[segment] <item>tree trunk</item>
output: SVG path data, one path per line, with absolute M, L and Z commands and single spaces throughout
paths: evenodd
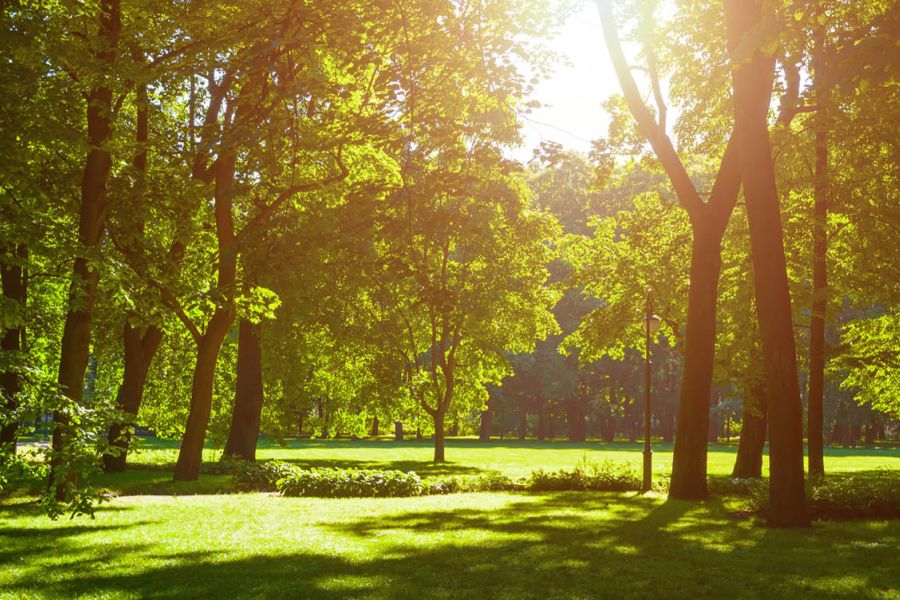
M 877 428 L 877 426 L 874 420 L 874 415 L 865 426 L 865 435 L 864 442 L 867 447 L 870 447 L 874 445 Z
M 586 439 L 586 432 L 587 426 L 586 421 L 586 417 L 580 403 L 576 401 L 571 401 L 567 403 L 567 415 L 568 436 L 570 441 L 577 442 L 584 442 Z
M 198 479 L 206 432 L 211 412 L 215 369 L 220 348 L 236 316 L 229 297 L 220 300 L 203 334 L 199 336 L 197 358 L 193 377 L 189 415 L 174 474 L 175 481 L 192 481 Z M 233 155 L 223 154 L 215 161 L 215 214 L 217 241 L 219 252 L 218 277 L 218 288 L 224 295 L 235 284 L 237 267 L 237 258 L 233 245 L 235 236 L 232 211 L 235 159 Z
M 127 423 L 114 423 L 110 428 L 108 438 L 110 445 L 119 448 L 117 452 L 104 454 L 103 459 L 103 467 L 106 472 L 123 472 L 126 468 L 128 448 L 130 444 L 131 426 L 139 410 L 145 387 L 147 374 L 153 358 L 161 342 L 163 334 L 161 330 L 151 326 L 142 334 L 140 330 L 132 326 L 126 319 L 123 331 L 124 362 L 123 379 L 117 392 L 116 403 L 118 409 L 130 416 Z
M 813 236 L 813 297 L 810 327 L 808 403 L 807 411 L 808 467 L 810 480 L 824 478 L 824 380 L 825 358 L 825 323 L 827 307 L 827 267 L 826 263 L 827 243 L 828 174 L 827 125 L 826 107 L 828 102 L 824 81 L 824 26 L 817 26 L 814 70 L 817 111 L 815 117 L 815 170 Z
M 479 439 L 480 441 L 485 442 L 489 441 L 492 421 L 492 412 L 489 408 L 481 412 L 480 418 Z
M 109 443 L 119 451 L 103 455 L 103 464 L 105 472 L 122 472 L 126 469 L 127 451 L 130 443 L 131 425 L 138 414 L 145 387 L 147 373 L 163 337 L 162 331 L 157 327 L 151 326 L 142 335 L 138 329 L 132 327 L 131 322 L 137 315 L 129 313 L 126 317 L 123 334 L 124 369 L 122 382 L 119 387 L 116 400 L 117 409 L 130 417 L 127 423 L 113 423 L 108 434 Z M 146 146 L 149 135 L 148 97 L 146 84 L 138 86 L 136 93 L 137 114 L 136 141 L 139 150 L 134 159 L 134 169 L 142 178 L 146 171 L 148 159 Z M 145 223 L 141 222 L 138 229 L 143 233 Z M 177 241 L 174 248 L 180 247 Z
M 809 526 L 804 489 L 803 426 L 794 334 L 779 204 L 771 152 L 767 119 L 773 76 L 774 60 L 755 50 L 750 58 L 732 66 L 735 132 L 738 142 L 743 185 L 749 224 L 757 311 L 764 358 L 765 383 L 768 400 L 770 455 L 770 507 L 768 513 L 768 525 L 782 527 Z M 730 48 L 734 51 L 762 23 L 761 0 L 725 0 L 726 18 Z
M 234 409 L 230 427 L 223 455 L 255 462 L 255 453 L 260 430 L 260 421 L 264 398 L 260 333 L 260 326 L 241 318 L 239 329 L 236 388 Z
M 403 423 L 400 421 L 394 421 L 394 441 L 403 441 L 404 437 Z
M 0 339 L 0 350 L 9 357 L 19 355 L 24 348 L 25 327 L 24 322 L 24 314 L 27 298 L 27 272 L 24 267 L 28 252 L 24 243 L 15 247 L 15 263 L 0 265 L 0 280 L 3 296 L 18 307 L 18 321 L 16 326 L 5 331 Z M 8 411 L 15 411 L 19 406 L 18 398 L 21 388 L 21 376 L 14 367 L 8 371 L 0 372 L 0 399 Z M 19 424 L 16 421 L 0 426 L 0 446 L 8 446 L 10 452 L 15 455 Z M 5 253 L 6 248 L 0 247 L 0 254 Z
M 608 416 L 604 418 L 602 435 L 605 442 L 610 443 L 614 442 L 615 438 L 616 426 L 616 418 L 613 414 Z
M 762 478 L 762 458 L 765 441 L 767 421 L 766 417 L 767 411 L 766 398 L 763 386 L 758 386 L 744 400 L 742 423 L 736 460 L 731 477 L 742 478 Z
M 373 420 L 372 426 L 370 434 L 370 437 L 378 437 L 380 433 L 379 428 L 380 423 L 377 415 L 374 415 Z
M 439 408 L 433 413 L 434 429 L 434 463 L 440 463 L 445 462 L 445 447 L 444 424 L 444 412 Z
M 669 494 L 670 498 L 691 500 L 707 498 L 707 444 L 709 433 L 709 414 L 713 365 L 715 348 L 717 293 L 721 264 L 721 236 L 709 226 L 698 224 L 693 227 L 691 266 L 685 339 L 684 366 L 679 403 L 677 411 L 672 472 Z
M 109 142 L 112 136 L 112 90 L 103 79 L 103 83 L 88 91 L 86 105 L 89 150 L 87 154 L 81 185 L 81 202 L 78 235 L 80 249 L 74 261 L 65 322 L 61 344 L 58 380 L 61 391 L 75 404 L 81 404 L 83 397 L 83 381 L 89 354 L 93 312 L 99 280 L 99 269 L 90 262 L 103 237 L 106 216 L 107 186 L 111 165 Z M 120 0 L 101 0 L 99 8 L 99 35 L 101 49 L 96 52 L 96 59 L 111 66 L 115 60 L 121 27 Z M 49 480 L 51 486 L 56 479 L 56 473 L 61 464 L 69 423 L 65 412 L 53 411 L 54 424 Z M 60 481 L 55 492 L 58 501 L 66 497 L 66 486 Z M 69 484 L 77 485 L 75 473 L 69 475 Z
M 542 404 L 538 412 L 538 419 L 536 427 L 536 435 L 537 439 L 543 441 L 548 437 L 548 417 L 546 407 Z
M 523 408 L 519 413 L 518 436 L 518 440 L 525 440 L 527 433 L 527 413 Z

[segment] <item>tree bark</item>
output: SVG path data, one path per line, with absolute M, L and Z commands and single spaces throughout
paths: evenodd
M 111 87 L 104 77 L 102 83 L 88 92 L 86 100 L 86 114 L 89 146 L 81 183 L 81 202 L 78 235 L 80 249 L 74 261 L 61 347 L 58 380 L 61 391 L 76 405 L 83 401 L 83 381 L 89 355 L 93 312 L 99 280 L 99 269 L 90 263 L 102 239 L 105 226 L 107 202 L 107 186 L 111 165 L 109 142 L 112 136 L 113 103 Z M 96 55 L 97 60 L 111 66 L 115 61 L 121 28 L 120 0 L 101 0 L 99 8 L 99 37 L 102 41 Z M 52 458 L 50 463 L 49 484 L 53 485 L 60 466 L 67 436 L 68 418 L 64 412 L 53 411 L 54 427 L 52 439 Z M 66 485 L 60 481 L 55 490 L 56 498 L 61 501 L 66 498 Z M 78 485 L 73 472 L 68 477 L 70 485 Z
M 492 421 L 492 413 L 490 408 L 485 409 L 487 410 L 482 411 L 480 416 L 479 439 L 480 441 L 485 442 L 489 441 Z
M 378 437 L 380 433 L 379 428 L 380 424 L 377 414 L 373 418 L 372 429 L 371 427 L 370 436 L 373 437 Z
M 767 417 L 767 405 L 764 387 L 756 386 L 744 400 L 742 423 L 736 460 L 731 477 L 744 478 L 762 478 L 762 458 L 766 435 Z
M 218 288 L 225 297 L 221 299 L 208 323 L 205 331 L 198 339 L 198 349 L 192 384 L 190 410 L 174 474 L 174 481 L 192 481 L 198 479 L 202 458 L 202 452 L 212 407 L 213 387 L 216 363 L 220 349 L 235 317 L 234 308 L 228 296 L 236 278 L 237 258 L 233 247 L 234 237 L 234 227 L 232 211 L 234 188 L 235 157 L 226 153 L 215 161 L 215 213 L 217 242 L 219 250 L 218 279 Z
M 108 434 L 109 444 L 118 448 L 117 452 L 104 454 L 103 467 L 106 472 L 121 472 L 125 470 L 127 462 L 127 451 L 130 445 L 131 425 L 139 410 L 145 387 L 147 374 L 153 358 L 161 342 L 163 335 L 161 329 L 151 326 L 143 333 L 126 321 L 123 332 L 124 360 L 123 380 L 118 389 L 116 400 L 117 408 L 131 417 L 129 423 L 113 423 Z
M 394 441 L 404 441 L 404 436 L 403 423 L 400 421 L 394 421 Z
M 576 400 L 572 400 L 567 403 L 567 416 L 568 436 L 570 441 L 578 442 L 582 442 L 586 440 L 587 427 L 586 416 L 580 403 Z
M 4 298 L 18 305 L 19 321 L 16 326 L 5 331 L 0 339 L 0 348 L 6 355 L 19 355 L 24 348 L 25 327 L 24 316 L 27 299 L 27 272 L 23 265 L 27 259 L 28 252 L 25 244 L 18 244 L 14 250 L 15 262 L 7 264 L 0 265 L 0 282 Z M 0 373 L 0 398 L 8 411 L 15 411 L 19 405 L 18 396 L 21 390 L 21 376 L 15 368 Z M 16 448 L 19 425 L 16 421 L 0 426 L 0 445 L 7 446 L 12 454 L 16 454 Z M 6 248 L 0 246 L 0 253 L 5 253 Z
M 518 436 L 518 440 L 525 440 L 527 433 L 527 412 L 523 409 L 519 411 Z
M 815 90 L 817 109 L 814 120 L 815 130 L 815 173 L 813 229 L 813 295 L 810 328 L 808 400 L 807 413 L 808 467 L 810 480 L 824 478 L 824 380 L 825 358 L 825 326 L 828 290 L 826 257 L 827 251 L 828 169 L 828 144 L 826 107 L 828 103 L 828 96 L 823 80 L 825 31 L 822 25 L 816 27 L 814 66 Z
M 127 461 L 127 451 L 130 443 L 131 425 L 139 411 L 145 387 L 147 373 L 163 337 L 163 332 L 157 327 L 150 325 L 143 334 L 130 323 L 137 315 L 128 313 L 123 330 L 123 345 L 124 361 L 123 380 L 119 387 L 116 400 L 117 408 L 130 416 L 129 423 L 113 423 L 108 434 L 109 443 L 118 450 L 103 455 L 103 467 L 106 472 L 121 472 L 125 470 Z M 147 85 L 139 85 L 136 93 L 137 115 L 136 140 L 139 150 L 134 159 L 134 167 L 139 177 L 143 177 L 146 171 L 148 159 L 146 145 L 149 135 L 149 123 Z M 145 224 L 141 222 L 138 227 L 142 232 Z M 173 248 L 180 248 L 177 241 Z
M 732 66 L 735 132 L 739 142 L 740 163 L 749 225 L 758 321 L 761 334 L 768 405 L 770 452 L 770 507 L 768 513 L 768 525 L 777 527 L 809 526 L 804 489 L 803 440 L 802 410 L 796 360 L 796 353 L 780 211 L 770 144 L 767 118 L 773 78 L 774 59 L 764 56 L 757 48 L 749 58 Z M 724 0 L 730 49 L 734 52 L 762 22 L 762 0 Z
M 434 429 L 434 463 L 440 463 L 445 462 L 445 450 L 444 413 L 440 407 L 433 413 Z
M 260 431 L 260 423 L 264 397 L 260 335 L 260 326 L 241 318 L 239 330 L 235 403 L 230 427 L 223 455 L 255 462 L 255 454 Z

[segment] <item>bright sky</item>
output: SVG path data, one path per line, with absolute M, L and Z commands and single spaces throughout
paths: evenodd
M 543 141 L 554 141 L 568 149 L 586 152 L 590 149 L 590 142 L 606 133 L 608 118 L 601 105 L 604 100 L 620 91 L 604 44 L 599 16 L 594 2 L 588 2 L 569 18 L 552 44 L 553 50 L 565 56 L 569 64 L 560 63 L 553 76 L 536 87 L 534 98 L 545 106 L 522 117 L 524 145 L 513 153 L 514 157 L 525 162 L 531 159 L 533 150 Z

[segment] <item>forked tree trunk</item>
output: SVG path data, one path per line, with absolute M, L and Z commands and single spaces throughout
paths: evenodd
M 174 481 L 193 481 L 199 477 L 203 446 L 211 412 L 216 363 L 221 346 L 235 318 L 234 308 L 228 299 L 223 299 L 216 308 L 203 334 L 199 336 L 196 362 L 192 381 L 190 410 L 174 474 Z M 215 213 L 217 240 L 219 251 L 218 288 L 223 291 L 231 288 L 236 280 L 237 258 L 233 245 L 235 236 L 232 211 L 235 164 L 235 156 L 224 154 L 217 159 L 215 165 Z
M 126 320 L 123 332 L 124 362 L 123 379 L 118 390 L 116 400 L 117 408 L 131 417 L 128 423 L 113 423 L 108 434 L 109 444 L 117 448 L 117 452 L 106 453 L 103 457 L 103 467 L 106 472 L 121 472 L 125 470 L 127 462 L 127 451 L 130 444 L 131 426 L 140 408 L 146 382 L 147 374 L 153 358 L 161 342 L 163 335 L 162 330 L 151 326 L 144 332 L 130 325 Z
M 810 328 L 808 403 L 807 412 L 808 466 L 810 479 L 824 478 L 824 385 L 825 353 L 825 326 L 828 290 L 826 256 L 827 252 L 828 166 L 827 114 L 828 95 L 823 80 L 825 30 L 823 26 L 817 26 L 814 70 L 817 111 L 814 119 L 815 129 L 815 174 L 814 197 L 813 238 L 813 296 Z
M 765 56 L 757 48 L 749 58 L 732 66 L 735 131 L 739 143 L 741 172 L 749 224 L 757 311 L 764 361 L 765 383 L 768 399 L 770 454 L 770 503 L 767 520 L 771 527 L 809 526 L 804 487 L 803 434 L 802 411 L 796 357 L 796 352 L 780 212 L 767 120 L 774 65 L 774 60 Z M 726 21 L 730 48 L 735 51 L 762 23 L 762 0 L 725 0 Z
M 82 177 L 78 238 L 81 249 L 74 261 L 65 322 L 61 341 L 58 383 L 62 392 L 75 404 L 81 404 L 83 397 L 83 383 L 89 355 L 93 312 L 99 280 L 99 269 L 90 262 L 103 237 L 105 225 L 107 201 L 107 186 L 111 165 L 109 142 L 112 136 L 112 120 L 113 116 L 112 89 L 107 85 L 102 84 L 87 93 L 86 109 L 89 148 Z M 115 60 L 121 27 L 120 0 L 101 0 L 99 7 L 99 37 L 102 41 L 96 55 L 99 61 L 111 65 Z M 54 424 L 49 479 L 50 486 L 56 479 L 57 471 L 61 465 L 69 424 L 65 412 L 53 411 Z M 66 498 L 66 484 L 59 482 L 54 492 L 58 501 Z M 69 473 L 68 480 L 71 485 L 77 485 L 75 473 Z
M 18 307 L 20 321 L 17 326 L 6 330 L 0 340 L 0 350 L 9 356 L 20 354 L 24 348 L 25 327 L 23 319 L 27 300 L 27 272 L 22 265 L 27 260 L 27 248 L 24 244 L 16 245 L 14 253 L 15 260 L 22 264 L 3 264 L 0 268 L 0 280 L 3 296 Z M 15 411 L 19 406 L 18 396 L 21 390 L 21 376 L 14 368 L 0 373 L 0 399 L 8 411 Z M 0 426 L 0 446 L 7 446 L 11 453 L 15 455 L 19 424 L 16 421 Z M 6 248 L 0 247 L 0 253 L 6 252 Z
M 260 430 L 260 423 L 264 397 L 260 335 L 260 326 L 241 318 L 239 331 L 235 401 L 230 428 L 223 455 L 254 462 Z
M 763 449 L 765 442 L 767 421 L 766 417 L 767 411 L 766 397 L 762 386 L 757 386 L 744 400 L 742 423 L 736 460 L 731 477 L 744 478 L 762 478 Z

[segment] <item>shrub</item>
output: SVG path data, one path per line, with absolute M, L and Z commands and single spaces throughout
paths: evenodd
M 554 472 L 539 470 L 533 471 L 525 484 L 525 489 L 532 491 L 573 491 L 578 490 L 601 491 L 628 491 L 639 490 L 641 483 L 640 478 L 634 468 L 627 464 L 618 464 L 611 461 L 605 461 L 598 464 L 583 463 L 571 471 L 561 470 Z
M 287 463 L 279 461 L 266 461 L 262 462 L 244 462 L 237 464 L 233 480 L 245 489 L 259 491 L 276 491 L 278 481 L 296 473 L 299 469 Z
M 820 481 L 808 482 L 806 488 L 809 512 L 811 519 L 883 519 L 900 517 L 900 481 L 894 471 L 877 471 L 852 474 L 833 474 Z M 747 498 L 747 508 L 752 512 L 765 514 L 769 505 L 769 480 L 753 479 L 729 479 L 711 478 L 710 491 L 718 495 L 742 496 Z
M 819 519 L 852 519 L 856 518 L 879 519 L 900 518 L 900 479 L 897 474 L 886 471 L 862 474 L 843 474 L 827 478 L 808 487 L 807 492 L 812 517 Z
M 307 470 L 295 470 L 277 482 L 277 489 L 284 496 L 345 497 L 393 497 L 416 496 L 424 493 L 429 489 L 415 472 L 406 473 L 394 470 L 375 470 L 324 468 L 314 468 Z
M 470 477 L 451 477 L 429 481 L 425 493 L 435 495 L 469 492 L 512 491 L 521 491 L 525 489 L 524 480 L 514 480 L 502 473 L 494 471 Z

